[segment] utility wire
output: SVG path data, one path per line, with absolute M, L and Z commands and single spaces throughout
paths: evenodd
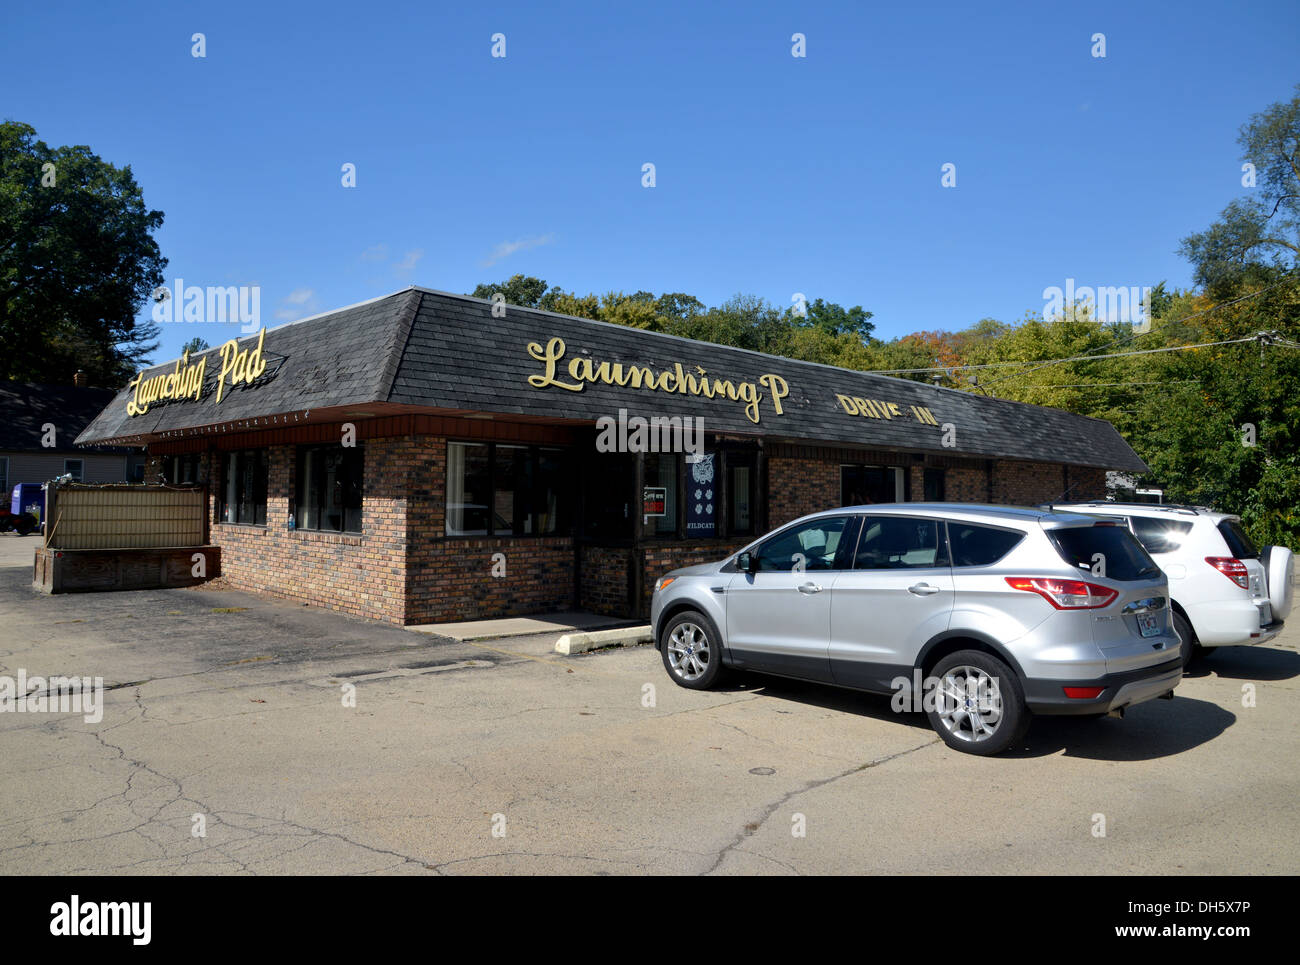
M 1116 346 L 1177 323 L 1188 321 L 1258 296 L 1282 285 L 1293 283 L 1295 279 L 1287 278 L 1250 293 L 1179 318 L 1167 320 L 1140 332 L 1136 331 L 1090 350 L 1082 355 L 1048 360 L 1027 360 L 985 363 L 976 363 L 904 369 L 868 370 L 876 374 L 892 375 L 896 374 L 947 373 L 959 370 L 1031 365 L 1035 366 L 1023 373 L 1015 373 L 1003 378 L 1008 378 L 1051 365 L 1094 358 L 1120 357 L 1124 355 L 1141 353 L 1116 353 L 1105 355 L 1092 355 L 1099 350 Z M 1286 344 L 1290 347 L 1300 347 L 1279 337 L 1274 340 L 1280 344 Z M 1227 344 L 1231 342 L 1216 342 L 1203 345 Z M 999 379 L 983 385 L 995 384 L 1005 379 Z M 1251 341 L 1257 337 L 1253 337 L 1235 341 Z M 1185 348 L 1199 347 L 1194 345 Z

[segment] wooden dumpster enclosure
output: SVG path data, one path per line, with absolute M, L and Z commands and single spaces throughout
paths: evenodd
M 47 593 L 148 589 L 193 586 L 220 575 L 221 548 L 208 543 L 205 488 L 127 485 L 95 487 L 74 485 L 47 489 L 46 503 L 46 541 L 34 554 L 33 587 Z

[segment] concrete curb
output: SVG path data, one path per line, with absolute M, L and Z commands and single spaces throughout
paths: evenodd
M 588 651 L 615 644 L 631 645 L 651 642 L 652 638 L 650 625 L 639 626 L 565 634 L 558 639 L 555 645 L 555 651 L 560 654 L 571 655 Z

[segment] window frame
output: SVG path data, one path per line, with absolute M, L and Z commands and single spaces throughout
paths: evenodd
M 758 566 L 750 571 L 754 575 L 765 573 L 838 573 L 851 571 L 861 532 L 864 514 L 854 513 L 841 513 L 817 518 L 819 519 L 793 523 L 773 533 L 748 550 L 752 561 L 757 565 L 763 557 L 763 550 L 767 545 L 785 537 L 789 534 L 813 526 L 817 523 L 840 518 L 846 520 L 833 564 L 840 563 L 842 554 L 847 566 L 832 566 L 825 569 L 805 569 L 801 572 L 790 569 L 764 569 Z
M 215 522 L 222 525 L 248 526 L 266 529 L 269 503 L 269 475 L 270 453 L 267 447 L 254 447 L 241 449 L 221 451 L 220 472 L 214 502 Z M 257 456 L 262 476 L 260 504 L 254 497 L 248 500 L 253 507 L 253 520 L 227 518 L 229 485 L 228 481 L 232 463 L 236 466 L 236 473 L 240 472 L 238 463 L 250 454 Z M 235 499 L 236 514 L 244 501 Z M 196 481 L 192 483 L 180 483 L 176 485 L 199 485 Z M 255 478 L 253 497 L 257 495 Z M 195 471 L 197 476 L 199 466 L 196 461 Z M 257 521 L 259 505 L 261 521 Z
M 917 515 L 898 513 L 860 513 L 861 524 L 851 559 L 850 558 L 852 572 L 873 573 L 885 573 L 918 570 L 952 569 L 951 550 L 948 539 L 947 520 L 941 516 Z M 918 521 L 931 523 L 935 526 L 936 544 L 936 560 L 932 563 L 920 566 L 876 567 L 858 567 L 857 562 L 863 539 L 866 535 L 869 522 L 874 519 L 902 519 L 914 522 Z
M 71 464 L 76 463 L 78 468 L 72 479 L 73 482 L 81 483 L 85 483 L 85 463 L 84 458 L 64 458 L 64 475 L 72 474 L 72 470 L 69 468 Z
M 340 443 L 308 444 L 295 446 L 292 513 L 295 531 L 356 536 L 364 535 L 365 523 L 365 443 L 359 440 L 354 446 L 344 446 Z M 358 498 L 356 509 L 357 529 L 347 529 L 348 510 L 354 507 L 342 505 L 340 529 L 319 526 L 320 521 L 325 518 L 327 505 L 322 495 L 314 504 L 318 526 L 303 526 L 303 509 L 310 486 L 305 478 L 308 452 L 341 451 L 346 458 L 349 453 L 355 453 L 355 457 L 359 462 L 357 469 L 356 489 Z M 319 492 L 323 494 L 325 489 L 324 474 L 324 463 L 322 459 L 319 470 L 320 480 Z
M 1025 531 L 1014 527 L 1002 526 L 983 522 L 963 521 L 956 521 L 949 519 L 945 519 L 945 531 L 948 544 L 949 566 L 953 569 L 970 569 L 997 565 L 1003 560 L 1022 543 L 1029 534 Z M 1016 535 L 1018 539 L 1013 543 L 999 556 L 991 562 L 974 564 L 959 564 L 956 560 L 951 537 L 950 528 L 954 525 L 964 525 L 1003 532 Z
M 444 460 L 443 498 L 444 512 L 443 539 L 455 540 L 484 539 L 528 539 L 573 537 L 576 524 L 571 486 L 555 485 L 557 527 L 551 532 L 514 532 L 514 520 L 508 533 L 499 531 L 495 525 L 495 497 L 502 478 L 497 457 L 498 447 L 524 450 L 526 461 L 523 476 L 530 485 L 516 491 L 516 496 L 523 495 L 527 501 L 521 519 L 535 520 L 543 514 L 538 499 L 546 490 L 539 485 L 541 456 L 545 453 L 560 456 L 559 479 L 574 478 L 578 470 L 575 459 L 574 447 L 565 445 L 460 439 L 447 439 Z M 451 446 L 486 447 L 488 451 L 487 468 L 488 503 L 486 516 L 487 532 L 450 532 L 451 510 L 450 487 Z
M 840 477 L 840 502 L 842 506 L 857 505 L 887 505 L 891 503 L 903 503 L 909 501 L 908 467 L 894 464 L 866 463 L 858 462 L 856 463 L 839 463 Z M 869 470 L 878 469 L 894 474 L 893 498 L 884 503 L 851 503 L 846 499 L 845 486 L 845 470 Z

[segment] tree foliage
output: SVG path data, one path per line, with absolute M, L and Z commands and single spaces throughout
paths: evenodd
M 35 130 L 24 123 L 0 122 L 0 345 L 0 379 L 69 384 L 78 368 L 85 371 L 94 385 L 121 385 L 155 347 L 156 324 L 137 324 L 135 316 L 162 280 L 166 263 L 152 234 L 163 222 L 163 212 L 148 209 L 129 167 L 119 168 L 103 161 L 86 146 L 52 148 L 37 139 Z

